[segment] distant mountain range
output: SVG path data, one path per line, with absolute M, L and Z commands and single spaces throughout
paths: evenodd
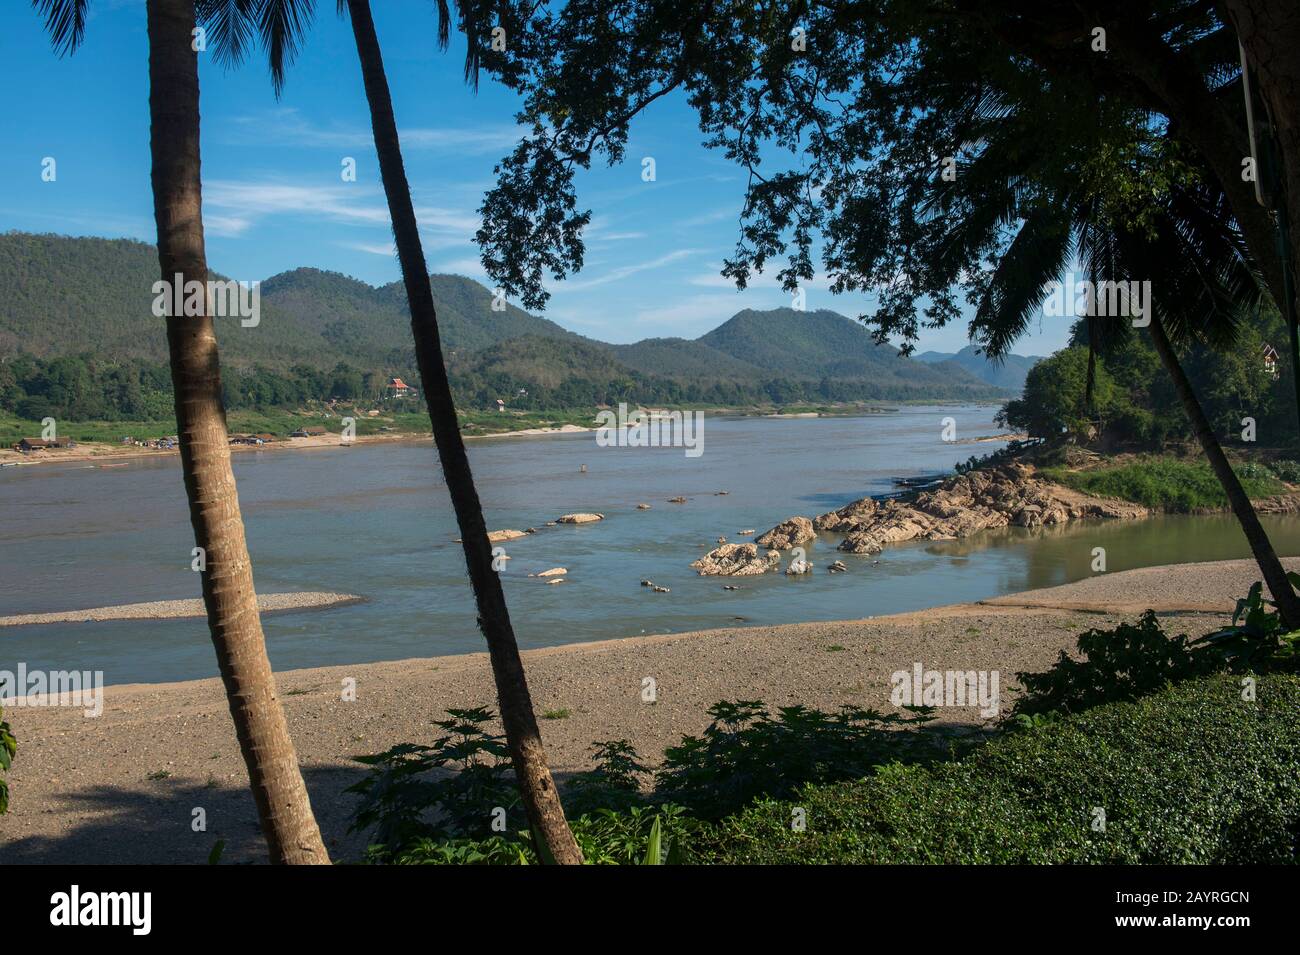
M 560 389 L 568 379 L 632 382 L 629 398 L 636 400 L 636 382 L 693 383 L 682 396 L 707 393 L 710 401 L 734 392 L 740 402 L 756 388 L 782 394 L 781 383 L 799 383 L 792 393 L 822 396 L 828 400 L 995 399 L 1017 390 L 1035 359 L 1012 356 L 1001 369 L 991 369 L 970 348 L 952 356 L 930 352 L 914 360 L 900 358 L 891 346 L 877 346 L 861 324 L 831 311 L 743 310 L 699 339 L 655 338 L 618 346 L 586 338 L 508 304 L 497 312 L 489 289 L 461 275 L 431 276 L 445 354 L 452 372 L 487 391 L 506 387 Z M 21 352 L 40 358 L 88 354 L 107 361 L 166 361 L 166 340 L 150 308 L 158 267 L 154 247 L 141 242 L 8 232 L 0 238 L 0 359 Z M 340 363 L 365 371 L 411 373 L 413 356 L 404 290 L 400 281 L 377 288 L 338 273 L 302 268 L 272 276 L 261 284 L 261 321 L 255 328 L 241 328 L 235 319 L 218 320 L 223 365 L 237 369 L 333 368 Z
M 1000 363 L 991 362 L 972 344 L 955 353 L 929 351 L 914 355 L 915 360 L 930 364 L 950 363 L 997 387 L 1019 395 L 1023 390 L 1027 375 L 1034 365 L 1041 360 L 1041 356 L 1025 356 L 1010 354 Z

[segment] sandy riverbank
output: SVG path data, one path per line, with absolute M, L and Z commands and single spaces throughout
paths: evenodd
M 568 711 L 567 717 L 540 720 L 552 766 L 560 780 L 588 766 L 592 741 L 627 737 L 652 765 L 666 746 L 707 726 L 706 708 L 721 698 L 761 699 L 774 706 L 802 703 L 830 709 L 847 703 L 889 710 L 889 675 L 920 661 L 927 669 L 1000 670 L 1004 710 L 1015 696 L 1015 672 L 1045 670 L 1088 627 L 1110 627 L 1149 606 L 1164 612 L 1168 631 L 1201 634 L 1226 621 L 1236 600 L 1256 577 L 1250 561 L 1227 561 L 1107 574 L 1061 587 L 887 617 L 622 639 L 529 651 L 524 656 L 538 714 Z M 211 679 L 181 683 L 108 687 L 102 717 L 87 719 L 79 708 L 5 708 L 21 746 L 11 774 L 11 812 L 0 821 L 0 862 L 202 862 L 217 839 L 227 840 L 227 861 L 262 860 L 262 849 L 246 777 L 220 684 Z M 353 755 L 378 752 L 400 741 L 429 741 L 446 708 L 495 703 L 486 653 L 280 672 L 279 688 L 317 814 L 336 858 L 356 858 L 362 842 L 345 832 L 354 798 L 342 791 L 360 776 Z M 945 721 L 975 725 L 982 721 L 975 709 L 945 711 Z M 658 703 L 641 703 L 642 678 L 657 681 Z M 197 834 L 190 826 L 196 806 L 206 811 L 208 830 Z M 355 702 L 339 699 L 344 679 L 358 681 Z
M 202 598 L 146 602 L 67 611 L 0 616 L 0 627 L 43 624 L 108 621 L 113 620 L 142 620 L 204 617 L 206 613 Z M 356 595 L 330 592 L 291 592 L 293 593 L 260 594 L 258 598 L 259 609 L 263 613 L 309 610 L 360 602 L 365 598 Z
M 119 466 L 133 459 L 177 457 L 179 449 L 150 449 L 103 442 L 79 442 L 75 448 L 37 451 L 24 454 L 8 448 L 0 448 L 0 464 L 26 466 L 41 464 L 88 464 L 101 467 Z M 343 442 L 337 434 L 299 438 L 288 438 L 261 445 L 231 445 L 232 454 L 252 452 L 276 452 L 290 450 L 307 450 L 348 445 L 431 441 L 432 434 L 413 431 L 378 435 L 359 435 L 349 442 Z M 532 428 L 488 434 L 464 435 L 465 440 L 568 434 L 591 431 L 595 428 L 566 424 L 559 427 Z
M 104 442 L 78 442 L 75 448 L 36 451 L 25 454 L 6 448 L 0 450 L 0 464 L 16 464 L 21 465 L 86 463 L 103 467 L 118 466 L 134 459 L 179 457 L 179 449 L 155 449 Z M 339 446 L 344 443 L 336 433 L 322 436 L 283 439 L 262 445 L 230 445 L 231 454 L 254 452 L 276 452 L 290 450 L 307 450 Z M 411 433 L 356 436 L 350 444 L 368 444 L 428 440 L 431 436 Z

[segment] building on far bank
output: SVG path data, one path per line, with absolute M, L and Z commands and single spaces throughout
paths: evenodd
M 29 453 L 35 450 L 42 450 L 63 449 L 75 447 L 75 443 L 67 438 L 44 439 L 40 438 L 23 438 L 12 446 L 13 450 L 23 453 Z
M 1280 373 L 1278 369 L 1279 353 L 1270 344 L 1265 343 L 1262 350 L 1263 354 L 1263 364 L 1265 372 L 1274 380 L 1280 379 Z
M 390 379 L 385 391 L 386 397 L 391 398 L 412 398 L 417 396 L 417 390 L 403 382 L 400 378 L 394 377 Z

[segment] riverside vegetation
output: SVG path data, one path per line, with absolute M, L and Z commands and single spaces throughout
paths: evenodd
M 703 863 L 1271 863 L 1296 861 L 1295 827 L 1300 823 L 1300 733 L 1292 716 L 1300 702 L 1298 633 L 1287 633 L 1258 583 L 1239 604 L 1230 625 L 1194 640 L 1165 634 L 1153 613 L 1109 631 L 1090 630 L 1079 637 L 1077 656 L 1065 655 L 1047 672 L 1019 674 L 1024 691 L 1007 717 L 987 733 L 956 736 L 933 724 L 934 712 L 921 706 L 890 715 L 848 706 L 835 714 L 794 705 L 771 710 L 759 701 L 720 701 L 708 711 L 713 720 L 701 736 L 684 736 L 652 772 L 624 739 L 593 743 L 596 768 L 567 782 L 565 804 L 585 859 L 592 864 Z M 372 772 L 351 789 L 360 796 L 353 827 L 372 834 L 368 862 L 408 864 L 528 864 L 543 861 L 531 832 L 503 831 L 517 800 L 502 739 L 488 730 L 493 714 L 482 707 L 450 711 L 433 745 L 402 744 L 378 755 L 358 757 Z

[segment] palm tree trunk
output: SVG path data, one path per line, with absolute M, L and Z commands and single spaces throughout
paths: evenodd
M 1230 505 L 1241 526 L 1287 629 L 1300 629 L 1300 600 L 1295 593 L 1246 493 L 1225 454 L 1167 337 L 1159 318 L 1153 312 L 1149 328 L 1153 344 L 1173 383 L 1186 414 L 1215 474 L 1227 495 Z
M 202 316 L 168 315 L 167 329 L 182 466 L 196 544 L 205 550 L 206 570 L 200 574 L 209 627 L 237 734 L 272 863 L 326 864 L 330 861 L 313 815 L 266 652 L 230 456 L 211 301 Z M 152 183 L 162 279 L 171 286 L 179 273 L 186 281 L 207 282 L 208 276 L 201 211 L 199 90 L 196 52 L 191 48 L 195 17 L 194 0 L 148 0 Z
M 376 147 L 410 310 L 417 360 L 441 466 L 456 515 L 477 607 L 479 625 L 488 644 L 503 724 L 529 822 L 556 863 L 580 864 L 583 857 L 569 828 L 547 764 L 527 682 L 499 577 L 492 567 L 491 544 L 459 427 L 441 349 L 435 306 L 401 153 L 389 89 L 368 0 L 347 0 L 363 75 Z

